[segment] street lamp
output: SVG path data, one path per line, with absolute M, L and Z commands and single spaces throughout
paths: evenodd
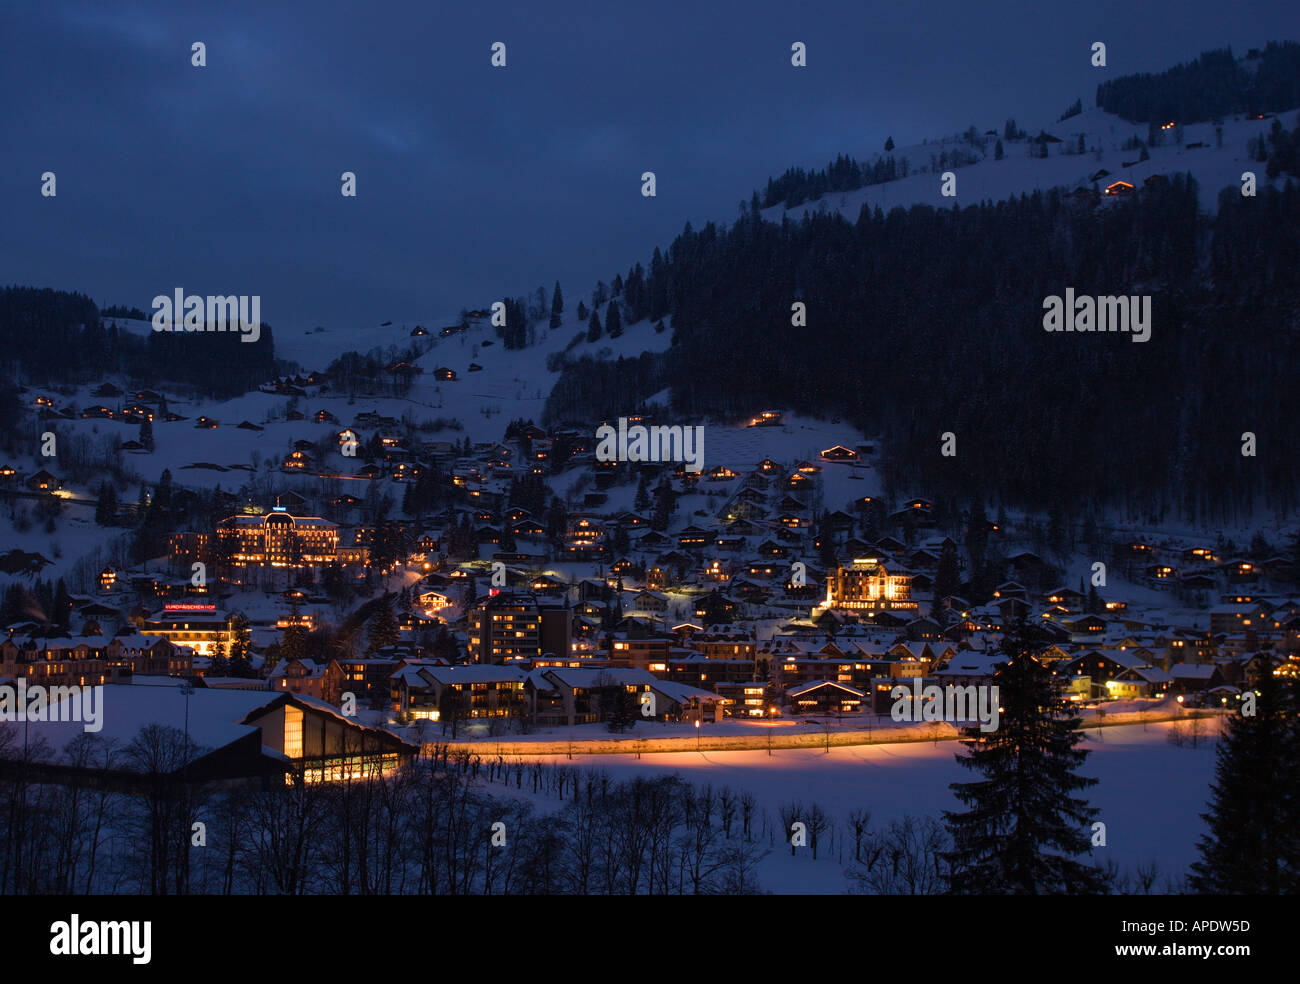
M 701 733 L 700 729 L 701 727 L 702 708 L 698 712 L 701 716 L 701 717 L 697 717 L 695 721 L 695 726 L 697 734 L 697 751 L 699 751 L 701 747 Z
M 184 777 L 187 778 L 188 763 L 190 756 L 190 741 L 188 727 L 188 717 L 190 697 L 194 692 L 195 687 L 186 679 L 179 688 L 180 692 L 186 699 L 185 706 L 185 747 L 184 751 L 185 757 L 183 768 Z

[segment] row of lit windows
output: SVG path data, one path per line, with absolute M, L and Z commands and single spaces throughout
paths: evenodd
M 305 783 L 337 782 L 352 779 L 362 779 L 392 771 L 398 767 L 398 757 L 396 753 L 386 753 L 378 756 L 353 756 L 328 759 L 321 765 L 307 766 L 301 774 Z M 287 772 L 285 779 L 287 785 L 292 784 L 294 776 Z

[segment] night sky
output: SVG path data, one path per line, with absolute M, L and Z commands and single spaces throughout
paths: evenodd
M 570 301 L 671 241 L 686 222 L 731 221 L 752 190 L 791 165 L 819 167 L 839 152 L 870 158 L 891 134 L 900 145 L 1016 118 L 1023 127 L 1049 124 L 1078 97 L 1090 108 L 1098 82 L 1135 71 L 1156 71 L 1228 43 L 1238 55 L 1266 41 L 1300 38 L 1295 0 L 1225 4 L 1103 1 L 1068 5 L 933 0 L 927 3 L 617 3 L 243 2 L 195 5 L 169 2 L 9 4 L 0 13 L 0 216 L 0 281 L 84 291 L 101 304 L 148 305 L 159 292 L 261 294 L 263 319 L 279 329 L 438 318 L 560 280 Z M 1090 43 L 1107 42 L 1108 68 L 1090 67 Z M 640 174 L 657 172 L 658 198 L 641 198 Z M 508 44 L 508 67 L 489 66 L 493 41 Z M 357 173 L 358 197 L 340 196 L 340 173 Z M 57 198 L 40 197 L 40 174 L 57 173 Z M 808 45 L 808 68 L 789 65 L 794 40 Z M 207 68 L 189 64 L 194 40 L 207 44 Z

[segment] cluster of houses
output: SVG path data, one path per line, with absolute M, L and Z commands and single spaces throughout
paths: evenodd
M 1032 550 L 1003 550 L 1006 579 L 982 605 L 953 594 L 935 598 L 935 582 L 944 559 L 962 556 L 956 542 L 939 531 L 932 502 L 913 497 L 888 510 L 868 495 L 838 512 L 816 511 L 824 468 L 850 467 L 871 449 L 832 446 L 814 460 L 783 464 L 765 458 L 746 471 L 719 465 L 700 473 L 666 469 L 678 495 L 716 487 L 714 517 L 689 516 L 662 529 L 637 510 L 591 508 L 569 513 L 559 539 L 522 506 L 471 497 L 518 459 L 539 461 L 562 436 L 530 428 L 508 443 L 460 450 L 448 473 L 465 496 L 421 525 L 409 520 L 404 571 L 417 579 L 399 616 L 401 642 L 361 657 L 322 660 L 274 658 L 286 627 L 314 628 L 330 603 L 302 586 L 281 592 L 278 616 L 252 620 L 255 680 L 239 683 L 339 704 L 348 694 L 404 720 L 510 719 L 521 727 L 591 723 L 619 712 L 618 689 L 643 699 L 661 721 L 884 711 L 897 681 L 990 683 L 1004 630 L 1019 618 L 1034 622 L 1049 642 L 1043 654 L 1062 692 L 1079 701 L 1178 695 L 1190 702 L 1225 702 L 1250 683 L 1252 659 L 1292 673 L 1300 643 L 1300 603 L 1275 591 L 1290 573 L 1272 562 L 1218 557 L 1213 548 L 1125 544 L 1116 553 L 1119 572 L 1145 588 L 1176 590 L 1193 576 L 1208 581 L 1197 592 L 1214 592 L 1214 604 L 1144 605 L 1055 583 L 1060 573 Z M 230 618 L 182 576 L 106 569 L 99 584 L 104 595 L 127 591 L 139 599 L 124 631 L 170 641 L 183 675 L 205 676 L 212 653 L 229 642 Z M 318 573 L 326 555 L 267 539 L 292 536 L 308 518 L 325 526 L 335 560 L 347 549 L 327 522 L 290 513 L 311 504 L 287 491 L 270 513 L 245 519 L 243 537 L 261 530 L 257 559 Z M 98 624 L 89 619 L 79 667 L 110 656 Z M 473 541 L 450 556 L 447 530 L 469 522 Z M 435 629 L 453 639 L 453 651 L 430 652 Z M 347 532 L 362 552 L 374 531 L 363 526 Z M 101 598 L 86 609 L 98 617 L 106 609 Z M 35 663 L 31 641 L 21 662 Z M 50 662 L 62 641 L 40 657 Z M 989 522 L 990 537 L 1006 533 Z
M 948 531 L 959 525 L 923 497 L 888 503 L 873 494 L 828 503 L 826 480 L 834 469 L 867 472 L 875 450 L 871 444 L 833 445 L 803 460 L 714 463 L 703 470 L 596 460 L 594 428 L 514 424 L 502 442 L 422 441 L 402 422 L 374 411 L 358 412 L 346 427 L 324 407 L 310 416 L 354 461 L 347 477 L 409 482 L 435 463 L 445 484 L 439 510 L 384 522 L 400 532 L 401 557 L 386 559 L 384 574 L 400 578 L 399 640 L 360 655 L 313 659 L 280 652 L 288 629 L 313 629 L 338 618 L 321 580 L 334 565 L 362 576 L 373 571 L 378 525 L 334 521 L 364 501 L 309 480 L 337 476 L 338 463 L 317 461 L 318 442 L 298 441 L 281 466 L 300 478 L 262 512 L 224 494 L 231 515 L 211 530 L 173 532 L 167 571 L 103 569 L 97 597 L 73 599 L 78 633 L 54 635 L 47 624 L 2 626 L 0 677 L 104 684 L 154 676 L 199 680 L 209 688 L 270 691 L 337 708 L 350 699 L 404 723 L 439 722 L 453 729 L 474 718 L 518 728 L 619 722 L 633 703 L 638 717 L 669 721 L 887 712 L 897 682 L 990 683 L 1004 631 L 1021 618 L 1038 626 L 1047 642 L 1043 655 L 1062 693 L 1078 701 L 1179 696 L 1189 703 L 1227 703 L 1260 672 L 1295 673 L 1300 646 L 1300 602 L 1289 594 L 1295 575 L 1285 558 L 1222 556 L 1219 547 L 1141 542 L 1123 543 L 1109 559 L 1115 577 L 1142 590 L 1096 593 L 1062 584 L 1058 569 L 991 521 L 983 529 L 1004 580 L 978 605 L 958 595 L 965 551 Z M 233 607 L 245 609 L 251 581 L 220 573 L 199 584 L 188 574 L 193 561 L 281 571 L 290 583 L 249 619 L 251 656 L 239 677 L 221 676 L 212 661 L 230 649 Z M 555 472 L 584 471 L 557 518 L 546 482 Z M 275 393 L 310 397 L 324 380 L 315 374 L 273 380 Z M 157 394 L 136 392 L 109 415 L 156 413 Z M 650 487 L 707 507 L 660 511 Z M 539 479 L 547 494 L 511 501 L 524 478 Z M 781 411 L 762 411 L 749 426 L 781 426 Z M 36 485 L 56 490 L 59 479 L 43 472 Z

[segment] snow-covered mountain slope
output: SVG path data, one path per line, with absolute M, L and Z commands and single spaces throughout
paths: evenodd
M 944 141 L 897 147 L 886 156 L 908 160 L 912 172 L 905 178 L 848 192 L 834 192 L 787 210 L 782 204 L 762 211 L 765 219 L 779 222 L 784 215 L 796 220 L 813 211 L 838 212 L 853 222 L 864 204 L 884 210 L 921 204 L 949 207 L 1004 200 L 1025 193 L 1057 187 L 1068 189 L 1093 187 L 1092 175 L 1104 168 L 1111 175 L 1096 183 L 1103 189 L 1110 181 L 1125 180 L 1138 186 L 1150 175 L 1190 172 L 1199 183 L 1201 208 L 1213 212 L 1219 192 L 1227 186 L 1239 187 L 1242 171 L 1254 171 L 1261 186 L 1266 182 L 1263 164 L 1249 158 L 1247 142 L 1268 132 L 1273 119 L 1228 118 L 1223 121 L 1221 147 L 1213 123 L 1201 123 L 1182 126 L 1182 143 L 1176 144 L 1173 130 L 1162 132 L 1163 144 L 1149 148 L 1150 161 L 1138 163 L 1140 149 L 1123 150 L 1124 143 L 1134 137 L 1146 141 L 1149 128 L 1144 124 L 1132 124 L 1099 109 L 1090 109 L 1063 121 L 1039 127 L 1024 127 L 1030 139 L 1003 141 L 1004 159 L 995 160 L 996 136 L 982 135 L 983 149 L 951 136 Z M 956 197 L 942 197 L 938 155 L 958 150 L 985 155 L 978 163 L 956 168 Z M 1050 144 L 1046 160 L 1030 156 L 1040 130 L 1062 141 Z M 1294 111 L 1281 115 L 1288 129 L 1295 124 Z M 1079 135 L 1084 136 L 1085 154 L 1076 153 Z M 881 152 L 873 151 L 861 158 L 870 161 Z M 825 162 L 806 162 L 820 168 Z

